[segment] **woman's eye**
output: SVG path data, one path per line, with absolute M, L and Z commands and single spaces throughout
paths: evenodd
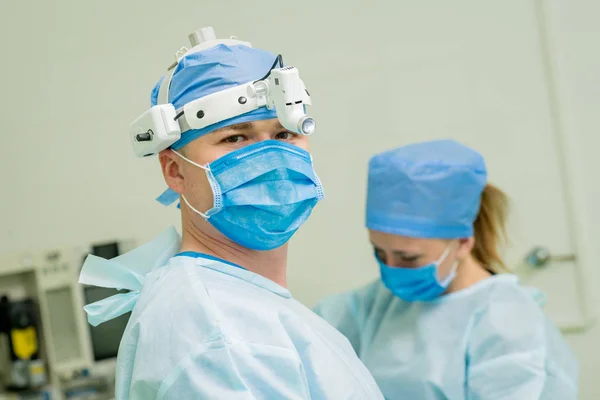
M 223 142 L 230 143 L 238 143 L 244 140 L 245 139 L 243 135 L 232 135 L 234 136 L 230 136 L 224 139 Z
M 418 256 L 413 256 L 411 257 L 401 257 L 400 261 L 403 265 L 408 266 L 412 266 L 416 263 L 419 258 Z

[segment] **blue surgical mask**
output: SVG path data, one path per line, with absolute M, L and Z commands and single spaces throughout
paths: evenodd
M 456 271 L 458 264 L 457 260 L 452 267 L 449 275 L 441 281 L 438 278 L 438 272 L 439 266 L 449 254 L 450 248 L 449 246 L 438 260 L 432 263 L 418 268 L 411 268 L 389 267 L 377 258 L 380 266 L 380 271 L 383 283 L 393 294 L 408 302 L 421 301 L 430 301 L 436 299 L 444 293 L 456 275 Z
M 314 206 L 324 197 L 323 188 L 313 168 L 312 159 L 309 153 L 299 147 L 279 141 L 267 140 L 238 149 L 206 165 L 200 165 L 180 155 L 183 159 L 196 166 L 205 170 L 213 192 L 213 208 L 205 212 L 198 211 L 182 196 L 189 208 L 208 220 L 214 227 L 231 240 L 247 248 L 255 250 L 272 250 L 286 243 L 310 215 Z

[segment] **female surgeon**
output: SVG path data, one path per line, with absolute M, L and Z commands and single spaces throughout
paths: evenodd
M 374 377 L 387 399 L 478 399 L 495 400 L 576 399 L 578 366 L 558 331 L 544 314 L 529 291 L 519 285 L 517 276 L 503 272 L 504 266 L 497 247 L 504 234 L 507 198 L 500 190 L 488 184 L 485 164 L 481 154 L 454 141 L 442 140 L 408 145 L 376 155 L 370 160 L 366 218 L 374 253 L 380 267 L 381 279 L 357 290 L 325 299 L 315 310 L 345 335 Z

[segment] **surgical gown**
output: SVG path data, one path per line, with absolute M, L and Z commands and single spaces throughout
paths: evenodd
M 355 291 L 326 298 L 315 310 L 348 338 L 359 356 L 373 375 L 386 399 L 513 400 L 573 400 L 577 398 L 578 365 L 557 329 L 545 316 L 529 290 L 520 287 L 516 275 L 506 274 L 489 277 L 464 290 L 444 296 L 432 302 L 408 303 L 395 296 L 379 281 Z
M 358 399 L 384 399 L 371 375 L 358 358 L 346 338 L 318 316 L 294 299 L 288 290 L 263 277 L 228 262 L 197 253 L 183 253 L 168 259 L 165 265 L 142 272 L 134 265 L 136 257 L 113 261 L 97 260 L 103 268 L 94 268 L 94 262 L 84 269 L 81 280 L 109 286 L 107 273 L 111 268 L 126 269 L 141 283 L 139 289 L 99 305 L 87 309 L 91 323 L 97 323 L 113 317 L 114 304 L 122 303 L 119 313 L 125 311 L 134 298 L 133 310 L 119 348 L 116 379 L 116 400 L 170 399 L 175 400 L 200 399 Z M 178 246 L 163 238 L 147 250 L 162 257 Z M 126 273 L 118 279 L 126 283 Z

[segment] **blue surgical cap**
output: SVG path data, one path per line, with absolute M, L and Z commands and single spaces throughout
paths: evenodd
M 369 163 L 366 221 L 367 228 L 386 233 L 411 237 L 448 239 L 473 237 L 473 224 L 478 214 L 483 190 L 487 180 L 487 172 L 483 157 L 477 152 L 461 144 L 451 140 L 438 140 L 404 146 L 375 155 Z
M 277 56 L 269 52 L 242 45 L 232 45 L 219 44 L 213 47 L 183 57 L 179 62 L 173 75 L 169 91 L 169 101 L 178 109 L 188 102 L 201 98 L 210 94 L 262 78 L 269 72 Z M 262 107 L 254 111 L 219 122 L 198 130 L 191 130 L 182 134 L 181 138 L 170 147 L 174 149 L 179 149 L 197 138 L 220 128 L 239 123 L 276 118 L 276 111 Z M 161 81 L 159 81 L 151 93 L 151 106 L 156 105 Z

